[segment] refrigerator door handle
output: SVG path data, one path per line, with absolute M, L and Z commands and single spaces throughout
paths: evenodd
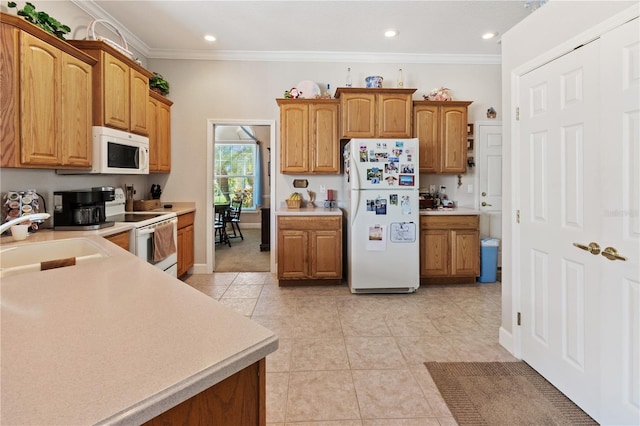
M 350 225 L 353 225 L 359 212 L 360 201 L 359 201 L 361 193 L 361 191 L 357 190 L 352 190 L 351 193 L 351 211 L 353 212 L 351 215 L 351 221 Z

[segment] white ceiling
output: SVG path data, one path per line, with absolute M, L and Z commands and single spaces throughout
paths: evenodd
M 524 0 L 418 1 L 393 0 L 389 1 L 242 1 L 139 1 L 75 0 L 74 2 L 94 16 L 108 19 L 122 29 L 130 45 L 149 58 L 272 59 L 297 57 L 303 59 L 327 57 L 366 61 L 457 62 L 499 62 L 500 46 L 497 39 L 484 41 L 481 37 L 486 31 L 497 31 L 500 35 L 532 12 Z M 386 39 L 382 32 L 391 28 L 398 30 L 400 35 L 394 39 Z M 218 40 L 212 43 L 204 41 L 204 34 L 213 34 Z

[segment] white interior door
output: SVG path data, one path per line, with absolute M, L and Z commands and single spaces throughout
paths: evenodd
M 480 236 L 502 239 L 502 122 L 477 122 L 477 159 L 479 180 L 478 185 L 480 196 L 479 202 L 480 216 Z M 497 264 L 501 265 L 500 255 Z
M 602 184 L 602 227 L 601 248 L 614 247 L 625 260 L 609 260 L 599 255 L 602 269 L 602 361 L 602 384 L 603 408 L 599 421 L 603 424 L 640 424 L 640 194 L 640 28 L 639 19 L 635 20 L 601 36 L 602 92 L 601 97 L 603 130 L 600 140 L 600 157 L 604 163 L 600 173 Z
M 599 44 L 595 41 L 526 74 L 520 79 L 520 196 L 521 200 L 520 251 L 522 310 L 522 357 L 528 363 L 592 416 L 597 418 L 599 403 L 599 272 L 600 259 L 573 246 L 574 242 L 585 245 L 600 240 L 599 199 L 597 192 L 598 148 Z
M 523 76 L 520 81 L 520 174 L 521 178 L 520 275 L 522 286 L 522 357 L 601 424 L 640 424 L 640 57 L 640 32 L 637 18 L 590 43 Z

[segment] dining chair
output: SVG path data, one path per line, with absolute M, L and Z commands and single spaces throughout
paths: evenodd
M 231 229 L 234 235 L 229 237 L 234 238 L 239 236 L 242 240 L 244 239 L 240 227 L 240 218 L 242 207 L 243 201 L 243 197 L 239 197 L 241 198 L 232 200 L 231 205 L 229 210 L 230 214 L 229 222 L 231 225 Z

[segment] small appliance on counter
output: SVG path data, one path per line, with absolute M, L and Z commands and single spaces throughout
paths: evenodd
M 65 191 L 58 191 L 54 192 L 54 230 L 95 230 L 115 225 L 113 221 L 107 221 L 105 211 L 105 202 L 114 200 L 114 187 L 95 187 L 90 189 Z

